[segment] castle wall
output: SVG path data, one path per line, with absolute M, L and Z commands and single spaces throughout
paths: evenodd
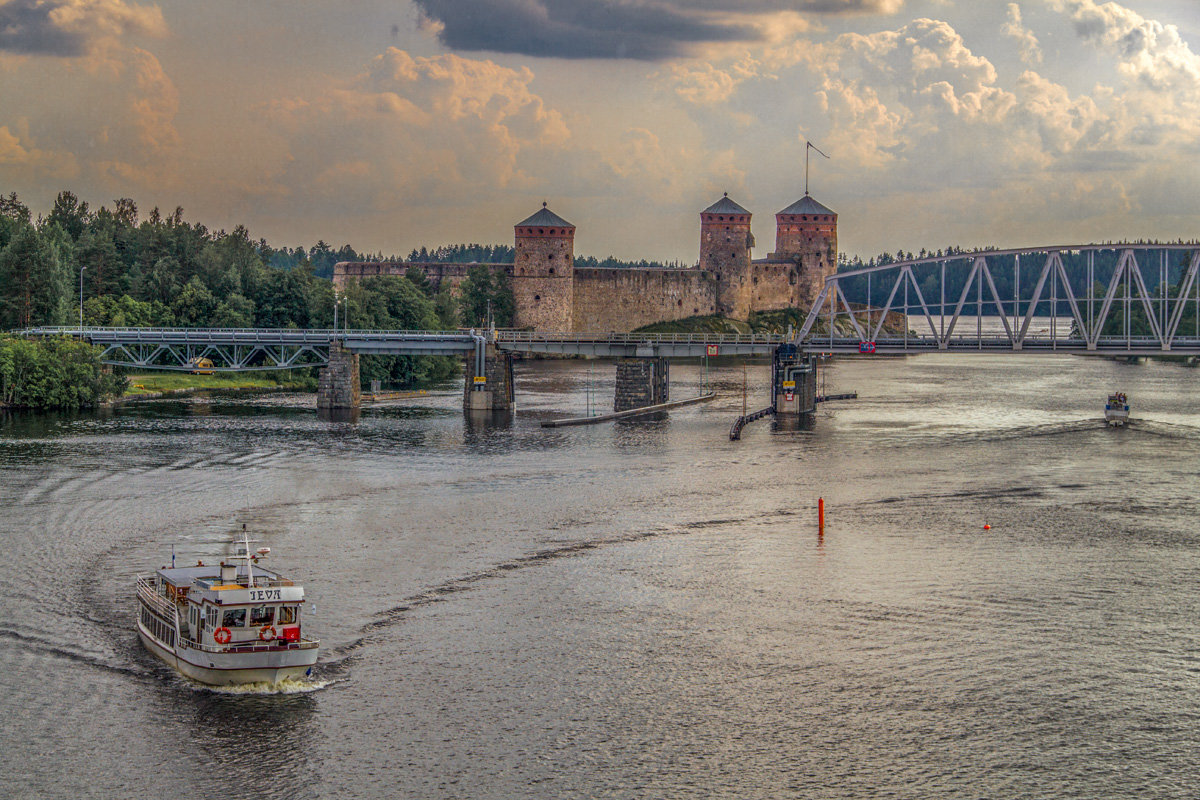
M 744 320 L 756 311 L 811 307 L 827 278 L 837 270 L 837 215 L 807 197 L 777 216 L 776 251 L 764 259 L 752 261 L 751 214 L 726 196 L 701 213 L 700 265 L 695 269 L 574 268 L 573 244 L 576 228 L 545 207 L 514 227 L 515 259 L 513 265 L 487 264 L 488 269 L 509 274 L 515 303 L 515 327 L 543 331 L 627 331 L 654 323 L 713 314 Z M 420 269 L 435 287 L 457 289 L 475 264 L 431 262 L 339 262 L 334 269 L 334 286 L 342 287 L 348 280 L 383 275 L 405 275 L 410 268 Z
M 653 323 L 717 313 L 717 296 L 718 282 L 712 273 L 696 269 L 659 269 L 587 268 L 574 271 L 573 330 L 582 332 L 609 331 L 625 332 Z

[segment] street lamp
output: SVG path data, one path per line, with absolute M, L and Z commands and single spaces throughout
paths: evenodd
M 86 264 L 80 267 L 80 287 L 79 300 L 80 304 L 79 319 L 79 324 L 81 331 L 83 327 L 83 291 L 84 273 L 86 269 Z

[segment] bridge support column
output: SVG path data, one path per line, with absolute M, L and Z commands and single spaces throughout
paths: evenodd
M 338 342 L 330 342 L 328 365 L 320 369 L 318 379 L 318 409 L 328 410 L 343 409 L 359 409 L 361 400 L 361 393 L 359 363 L 360 356 L 347 350 Z
M 484 354 L 483 375 L 477 375 L 477 364 L 475 355 L 468 355 L 465 359 L 464 412 L 504 412 L 512 410 L 514 403 L 513 361 L 511 355 L 500 351 L 492 344 L 487 344 Z M 476 380 L 480 377 L 485 378 L 481 383 Z
M 810 421 L 815 413 L 816 407 L 817 385 L 816 362 L 815 357 L 798 352 L 794 345 L 786 345 L 777 349 L 773 360 L 772 379 L 772 398 L 777 420 L 788 417 L 792 420 Z
M 651 358 L 649 359 L 625 359 L 617 362 L 614 411 L 618 412 L 667 402 L 669 398 L 669 361 L 665 358 Z

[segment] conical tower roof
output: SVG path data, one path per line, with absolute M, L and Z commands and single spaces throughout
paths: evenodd
M 726 192 L 723 197 L 711 206 L 700 213 L 707 214 L 731 214 L 750 215 L 750 212 L 729 198 Z
M 782 215 L 834 215 L 837 213 L 815 200 L 810 195 L 806 194 L 805 196 L 788 207 L 778 213 Z
M 567 227 L 574 228 L 575 226 L 548 209 L 547 205 L 544 201 L 542 208 L 538 212 L 517 224 L 517 226 L 530 227 Z

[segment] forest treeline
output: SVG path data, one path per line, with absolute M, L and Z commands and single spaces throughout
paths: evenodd
M 78 323 L 107 326 L 249 327 L 288 328 L 331 327 L 334 321 L 332 271 L 336 261 L 383 260 L 382 254 L 363 254 L 346 245 L 336 249 L 322 241 L 311 247 L 274 248 L 263 239 L 254 240 L 244 226 L 214 232 L 202 224 L 188 221 L 180 207 L 166 216 L 156 208 L 143 218 L 134 200 L 124 198 L 95 210 L 68 191 L 60 192 L 50 212 L 35 219 L 16 194 L 0 195 L 0 330 Z M 498 326 L 512 324 L 512 295 L 506 279 L 483 266 L 472 270 L 457 294 L 437 289 L 417 270 L 405 276 L 377 276 L 354 282 L 339 296 L 339 324 L 362 328 L 444 330 L 483 324 L 489 307 Z M 452 359 L 429 357 L 381 357 L 364 360 L 363 377 L 404 386 L 425 385 L 451 375 L 457 367 Z

